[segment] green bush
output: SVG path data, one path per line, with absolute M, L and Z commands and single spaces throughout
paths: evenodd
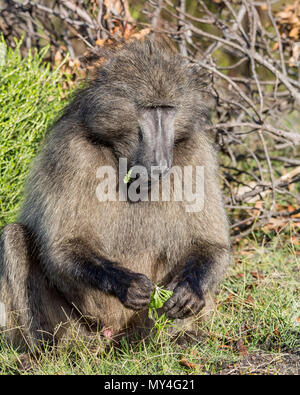
M 0 73 L 0 230 L 6 224 L 14 220 L 21 201 L 24 182 L 28 173 L 30 164 L 38 149 L 47 129 L 64 105 L 62 98 L 63 90 L 63 78 L 59 68 L 53 71 L 43 60 L 48 49 L 44 48 L 40 53 L 33 54 L 29 53 L 25 58 L 21 58 L 19 42 L 16 50 L 6 48 L 4 41 L 0 39 L 1 52 Z

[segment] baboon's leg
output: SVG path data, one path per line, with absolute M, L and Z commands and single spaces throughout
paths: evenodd
M 80 239 L 72 239 L 70 240 L 61 240 L 57 243 L 52 245 L 47 254 L 47 258 L 51 261 L 49 265 L 44 265 L 44 269 L 48 276 L 56 286 L 65 296 L 70 303 L 74 303 L 84 315 L 88 314 L 88 309 L 81 309 L 84 305 L 84 299 L 93 299 L 92 294 L 101 300 L 98 302 L 99 306 L 95 309 L 108 312 L 112 317 L 119 303 L 132 310 L 140 310 L 147 307 L 150 301 L 150 297 L 154 286 L 146 275 L 132 271 L 122 266 L 116 262 L 110 261 L 103 257 L 98 251 L 97 253 L 84 241 Z M 100 299 L 100 291 L 103 295 Z
M 65 327 L 61 324 L 68 321 L 67 317 L 71 312 L 70 308 L 64 300 L 48 282 L 41 271 L 39 266 L 34 258 L 34 247 L 29 235 L 25 228 L 18 224 L 10 224 L 4 230 L 0 242 L 0 301 L 2 309 L 1 323 L 3 332 L 7 340 L 15 346 L 19 346 L 22 349 L 34 351 L 39 344 L 41 344 L 41 340 L 53 341 L 53 335 L 59 325 L 60 327 L 56 334 L 60 336 Z

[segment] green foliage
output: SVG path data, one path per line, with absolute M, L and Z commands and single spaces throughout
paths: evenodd
M 23 186 L 30 164 L 38 149 L 48 127 L 63 106 L 62 97 L 63 89 L 61 81 L 63 76 L 58 69 L 51 71 L 50 66 L 43 61 L 48 48 L 44 48 L 40 53 L 33 54 L 29 53 L 23 60 L 19 50 L 21 43 L 17 43 L 17 49 L 6 48 L 4 41 L 0 37 L 1 52 L 5 56 L 1 58 L 0 73 L 0 192 L 0 229 L 6 224 L 14 220 L 20 203 Z
M 172 325 L 172 320 L 168 319 L 165 313 L 159 315 L 158 310 L 163 307 L 163 306 L 167 301 L 173 294 L 173 292 L 157 285 L 156 284 L 154 290 L 151 296 L 148 313 L 149 318 L 154 319 L 154 326 L 157 331 L 155 338 L 158 339 L 161 333 L 167 326 Z
M 129 183 L 131 176 L 132 170 L 131 168 L 125 176 L 124 179 L 124 183 L 127 183 L 125 184 Z
M 171 291 L 163 288 L 156 285 L 154 290 L 151 296 L 151 299 L 149 307 L 149 315 L 150 319 L 152 316 L 152 312 L 157 313 L 156 310 L 162 307 L 172 295 L 174 293 Z

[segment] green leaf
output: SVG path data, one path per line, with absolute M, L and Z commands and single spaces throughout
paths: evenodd
M 156 310 L 162 307 L 168 299 L 172 296 L 173 292 L 165 289 L 156 285 L 154 290 L 151 296 L 149 307 L 149 318 L 152 318 L 152 312 L 155 312 L 155 317 L 158 317 Z
M 131 175 L 132 171 L 131 168 L 125 176 L 124 179 L 124 183 L 126 183 L 127 184 L 130 180 Z

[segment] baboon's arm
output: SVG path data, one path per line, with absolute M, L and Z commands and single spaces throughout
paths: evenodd
M 151 295 L 154 285 L 144 274 L 133 272 L 127 269 L 121 267 L 118 263 L 110 261 L 96 254 L 83 243 L 77 240 L 74 240 L 59 246 L 53 248 L 49 255 L 52 262 L 45 265 L 45 270 L 51 280 L 62 292 L 67 291 L 71 288 L 77 289 L 84 286 L 98 289 L 106 293 L 114 295 L 127 307 L 134 310 L 138 310 L 145 307 L 149 304 Z
M 213 291 L 221 278 L 223 273 L 229 262 L 229 247 L 215 247 L 213 252 L 213 249 L 204 252 L 200 250 L 198 254 L 193 255 L 187 262 L 183 268 L 168 285 L 169 289 L 173 290 L 173 296 L 165 303 L 164 308 L 170 318 L 185 318 L 189 316 L 197 314 L 205 306 L 205 294 L 209 291 Z

